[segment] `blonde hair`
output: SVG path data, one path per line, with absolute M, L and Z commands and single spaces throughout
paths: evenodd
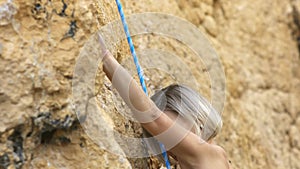
M 172 111 L 176 113 L 184 119 L 186 119 L 194 123 L 195 134 L 202 138 L 203 140 L 207 141 L 215 137 L 220 131 L 222 127 L 222 121 L 221 116 L 204 97 L 200 96 L 197 92 L 190 88 L 186 86 L 175 84 L 173 84 L 156 92 L 151 98 L 152 100 L 161 111 Z M 147 147 L 153 154 L 157 154 L 161 153 L 160 147 L 158 141 L 154 139 L 145 139 Z M 153 136 L 144 129 L 143 130 L 143 135 L 148 138 Z M 159 154 L 158 159 L 163 159 Z

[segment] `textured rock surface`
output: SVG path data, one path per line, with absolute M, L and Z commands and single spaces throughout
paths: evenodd
M 74 0 L 0 0 L 0 164 L 0 168 L 129 168 L 158 168 L 161 164 L 149 159 L 127 159 L 100 148 L 84 131 L 77 119 L 71 103 L 72 95 L 72 80 L 74 67 L 81 48 L 94 32 L 102 26 L 115 19 L 119 19 L 115 4 L 106 0 L 88 0 L 84 1 Z M 207 35 L 221 58 L 226 75 L 226 102 L 223 114 L 224 122 L 223 130 L 216 142 L 225 148 L 234 167 L 244 169 L 261 168 L 300 169 L 300 63 L 299 58 L 300 42 L 300 1 L 260 0 L 250 1 L 228 0 L 180 0 L 176 1 L 166 0 L 143 1 L 123 1 L 124 8 L 126 15 L 142 12 L 161 12 L 178 16 L 191 22 Z M 138 51 L 148 48 L 163 49 L 183 57 L 184 63 L 189 66 L 203 87 L 198 89 L 205 97 L 210 97 L 209 77 L 202 63 L 194 63 L 191 51 L 182 44 L 170 39 L 153 35 L 133 37 Z M 139 126 L 127 120 L 117 111 L 116 107 L 122 108 L 125 106 L 120 102 L 114 104 L 110 84 L 100 70 L 96 77 L 96 96 L 100 107 L 109 112 L 107 119 L 116 132 L 129 136 L 139 137 L 141 133 Z M 144 71 L 148 78 L 147 83 L 151 91 L 176 81 L 168 73 L 157 70 L 148 69 Z M 126 42 L 122 41 L 115 48 L 113 52 L 119 61 L 128 66 L 129 52 Z

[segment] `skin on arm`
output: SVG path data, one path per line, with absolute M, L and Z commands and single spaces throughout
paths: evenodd
M 197 165 L 200 161 L 204 160 L 202 164 L 210 168 L 211 163 L 214 163 L 218 169 L 227 168 L 229 167 L 224 167 L 224 163 L 227 163 L 227 159 L 223 160 L 224 153 L 209 144 L 204 142 L 203 140 L 193 133 L 187 130 L 176 122 L 175 122 L 159 109 L 149 97 L 144 93 L 142 89 L 133 78 L 106 49 L 101 37 L 99 37 L 99 41 L 103 48 L 102 50 L 104 55 L 103 60 L 103 69 L 105 73 L 122 98 L 131 109 L 135 117 L 148 132 L 154 136 L 161 142 L 175 155 L 184 163 L 187 162 Z M 190 164 L 187 164 L 187 168 L 190 168 Z
M 148 96 L 145 95 L 142 89 L 131 76 L 116 60 L 108 51 L 103 59 L 103 69 L 107 76 L 111 81 L 114 87 L 115 87 L 122 98 L 130 108 L 134 115 L 144 128 L 154 136 L 158 135 L 166 131 L 167 131 L 166 135 L 161 137 L 158 136 L 158 140 L 162 142 L 167 147 L 171 147 L 175 154 L 179 154 L 183 152 L 183 150 L 188 154 L 195 155 L 194 150 L 194 144 L 197 145 L 202 143 L 200 138 L 194 134 L 188 131 L 176 123 L 165 114 L 160 111 Z M 181 139 L 180 143 L 174 147 L 174 143 L 169 143 L 177 139 Z

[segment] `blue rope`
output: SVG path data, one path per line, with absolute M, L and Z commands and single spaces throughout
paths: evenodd
M 138 59 L 136 55 L 135 49 L 131 38 L 127 23 L 125 17 L 120 0 L 116 0 L 116 2 L 123 26 L 127 39 L 128 45 L 129 43 L 131 53 L 133 57 L 133 58 L 136 68 L 139 78 L 140 83 L 146 95 L 148 95 L 148 94 L 144 78 L 143 71 L 140 65 L 139 64 Z M 168 156 L 165 149 L 164 145 L 162 143 L 158 143 L 160 144 L 161 151 L 162 149 L 162 154 L 164 158 L 167 169 L 171 169 L 170 162 L 169 164 Z
M 143 72 L 141 66 L 139 64 L 138 59 L 136 55 L 135 49 L 130 35 L 126 20 L 125 21 L 125 16 L 123 11 L 121 2 L 118 0 L 116 0 L 116 1 L 118 8 L 119 14 L 120 14 L 123 26 L 127 39 L 128 45 L 129 43 L 131 53 L 133 57 L 134 63 L 135 63 L 137 72 L 139 77 L 140 83 L 142 87 L 144 92 L 145 92 L 147 96 L 148 94 L 146 86 L 143 75 Z

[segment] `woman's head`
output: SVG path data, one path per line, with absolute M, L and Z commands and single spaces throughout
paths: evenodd
M 173 112 L 178 114 L 178 116 L 188 121 L 193 123 L 193 128 L 192 132 L 193 132 L 204 140 L 208 141 L 215 137 L 220 131 L 222 127 L 222 120 L 220 115 L 211 105 L 206 99 L 201 96 L 195 91 L 187 86 L 179 85 L 175 84 L 162 89 L 155 93 L 151 98 L 156 105 L 161 111 L 166 112 Z M 143 131 L 146 137 L 152 137 L 147 131 Z M 150 145 L 152 150 L 154 145 L 156 147 L 155 143 L 148 143 L 148 147 Z

